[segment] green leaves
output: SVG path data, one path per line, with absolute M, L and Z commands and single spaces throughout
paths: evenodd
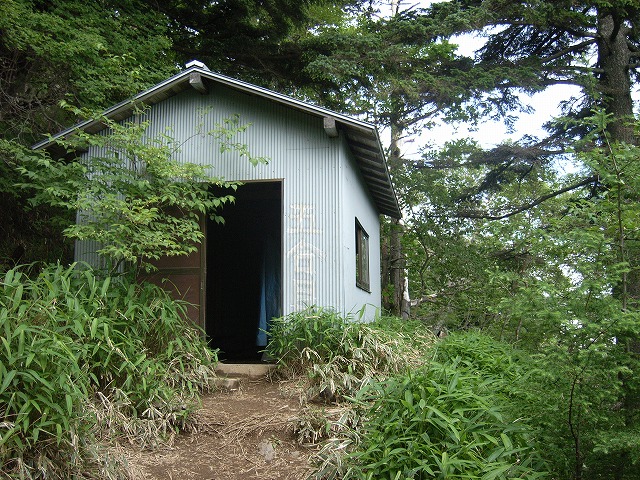
M 434 362 L 410 375 L 392 378 L 380 384 L 371 384 L 358 395 L 359 401 L 369 404 L 366 423 L 361 434 L 362 443 L 349 456 L 351 467 L 344 478 L 368 478 L 372 474 L 377 478 L 481 478 L 485 479 L 540 478 L 542 465 L 535 455 L 531 444 L 527 427 L 519 421 L 513 421 L 503 415 L 499 400 L 493 394 L 500 379 L 484 376 L 470 369 L 459 358 L 446 365 Z
M 24 179 L 20 186 L 32 194 L 32 204 L 47 204 L 78 212 L 78 221 L 64 229 L 65 235 L 71 239 L 96 241 L 100 245 L 97 252 L 105 258 L 110 269 L 114 272 L 123 263 L 149 270 L 153 268 L 152 261 L 164 256 L 185 256 L 196 250 L 204 235 L 201 229 L 201 217 L 207 215 L 221 223 L 220 209 L 234 199 L 231 193 L 239 184 L 210 176 L 204 166 L 177 160 L 176 155 L 182 145 L 165 133 L 153 138 L 148 137 L 149 122 L 144 120 L 144 112 L 140 110 L 132 120 L 122 123 L 103 118 L 98 118 L 109 129 L 106 135 L 77 131 L 70 139 L 60 139 L 57 144 L 69 152 L 87 149 L 89 153 L 86 157 L 54 159 L 42 152 L 23 153 L 18 168 Z M 226 120 L 208 132 L 195 131 L 194 135 L 206 135 L 212 137 L 224 152 L 228 151 L 254 164 L 266 162 L 265 158 L 252 156 L 247 146 L 234 139 L 249 126 L 241 124 L 237 116 Z M 214 196 L 212 186 L 230 190 L 229 194 Z
M 216 358 L 198 331 L 184 320 L 184 305 L 175 302 L 156 286 L 130 283 L 124 279 L 98 279 L 90 269 L 49 265 L 30 279 L 21 268 L 7 271 L 0 283 L 0 467 L 4 473 L 22 478 L 17 469 L 21 463 L 29 468 L 47 464 L 47 475 L 58 478 L 86 467 L 95 437 L 108 438 L 115 435 L 128 435 L 142 444 L 159 442 L 162 437 L 187 426 L 195 394 L 208 389 Z M 153 418 L 142 418 L 152 407 L 154 412 Z
M 0 28 L 3 32 L 2 43 L 2 59 L 13 65 L 2 72 L 1 80 L 8 90 L 6 99 L 0 108 L 0 126 L 6 138 L 21 138 L 24 144 L 35 142 L 45 132 L 58 130 L 62 125 L 71 123 L 76 119 L 57 105 L 60 100 L 69 99 L 90 108 L 103 108 L 127 98 L 174 73 L 176 68 L 166 31 L 164 16 L 151 8 L 144 8 L 136 1 L 114 5 L 81 3 L 69 0 L 62 0 L 45 5 L 39 5 L 27 0 L 3 0 L 3 14 L 0 20 Z

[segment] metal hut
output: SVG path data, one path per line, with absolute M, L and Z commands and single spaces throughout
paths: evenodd
M 202 63 L 193 61 L 183 71 L 126 101 L 107 109 L 103 115 L 118 121 L 131 118 L 136 105 L 145 104 L 148 108 L 145 113 L 150 121 L 149 136 L 169 130 L 177 142 L 186 141 L 178 154 L 182 160 L 210 165 L 212 174 L 225 179 L 245 182 L 235 193 L 236 201 L 222 210 L 225 225 L 204 221 L 205 240 L 197 253 L 185 258 L 174 258 L 159 262 L 155 280 L 166 278 L 176 293 L 193 304 L 189 315 L 210 337 L 212 346 L 220 348 L 228 360 L 251 360 L 263 346 L 270 319 L 312 306 L 328 307 L 344 314 L 362 313 L 365 320 L 371 320 L 380 309 L 380 214 L 400 219 L 400 211 L 377 130 L 374 125 L 257 86 L 212 72 Z M 268 163 L 254 166 L 223 151 L 207 137 L 193 134 L 199 126 L 206 130 L 236 114 L 242 123 L 251 123 L 241 139 L 255 154 L 269 158 Z M 78 128 L 92 133 L 102 131 L 105 127 L 97 121 L 85 121 L 38 144 L 33 148 L 54 148 L 56 138 L 70 134 Z M 77 242 L 75 260 L 95 264 L 99 262 L 94 242 Z M 91 149 L 82 155 L 92 156 Z

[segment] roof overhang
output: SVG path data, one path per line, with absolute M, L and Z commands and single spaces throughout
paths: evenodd
M 258 86 L 209 71 L 206 67 L 195 65 L 144 91 L 132 98 L 111 107 L 103 112 L 102 116 L 118 121 L 128 118 L 133 114 L 136 106 L 156 104 L 189 88 L 194 88 L 201 92 L 206 91 L 206 81 L 211 81 L 248 94 L 264 98 L 303 112 L 323 118 L 325 129 L 329 135 L 333 135 L 334 130 L 342 130 L 379 213 L 395 218 L 402 218 L 396 195 L 389 173 L 384 153 L 377 129 L 374 125 L 343 114 L 310 104 Z M 79 123 L 34 145 L 32 149 L 49 149 L 55 146 L 58 139 L 67 137 L 80 129 L 90 133 L 96 133 L 104 129 L 105 125 L 99 120 L 88 120 Z

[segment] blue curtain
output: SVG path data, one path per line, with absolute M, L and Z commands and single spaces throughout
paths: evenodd
M 267 337 L 269 329 L 269 323 L 272 318 L 281 316 L 279 305 L 280 283 L 280 247 L 273 239 L 271 235 L 266 235 L 263 247 L 261 273 L 260 304 L 258 326 L 256 341 L 256 345 L 262 347 L 267 345 Z

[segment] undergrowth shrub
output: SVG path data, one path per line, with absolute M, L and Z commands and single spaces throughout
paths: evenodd
M 469 478 L 484 480 L 519 478 L 532 479 L 546 477 L 545 465 L 536 451 L 535 432 L 517 415 L 512 404 L 513 390 L 508 384 L 523 375 L 523 367 L 510 347 L 481 336 L 457 337 L 453 335 L 435 348 L 433 335 L 420 323 L 387 318 L 368 324 L 351 321 L 325 309 L 311 309 L 276 320 L 272 323 L 267 353 L 278 362 L 280 373 L 289 376 L 307 376 L 311 394 L 345 402 L 330 409 L 309 408 L 294 421 L 300 442 L 312 444 L 331 436 L 316 456 L 317 468 L 312 479 L 387 479 L 391 480 Z
M 355 402 L 366 419 L 359 429 L 345 432 L 325 445 L 319 455 L 319 466 L 313 478 L 320 479 L 433 479 L 472 478 L 486 480 L 519 478 L 532 479 L 545 477 L 544 465 L 532 446 L 531 431 L 522 421 L 509 417 L 504 407 L 504 402 L 495 396 L 497 377 L 478 375 L 458 358 L 447 364 L 434 362 L 411 373 L 390 378 L 385 381 L 369 384 L 359 394 Z
M 597 334 L 592 337 L 585 325 L 576 325 L 575 336 L 570 342 L 558 341 L 539 346 L 536 352 L 531 353 L 481 334 L 472 332 L 452 334 L 437 347 L 437 358 L 443 363 L 459 356 L 469 369 L 478 372 L 492 372 L 496 377 L 500 373 L 503 382 L 496 383 L 495 394 L 507 398 L 511 417 L 519 416 L 535 430 L 535 445 L 549 467 L 553 478 L 571 478 L 576 476 L 576 468 L 584 470 L 583 476 L 590 479 L 613 478 L 616 470 L 616 458 L 627 450 L 633 452 L 630 457 L 634 459 L 618 474 L 619 478 L 640 478 L 640 446 L 637 422 L 623 412 L 624 395 L 621 386 L 634 376 L 627 366 L 620 366 L 621 356 L 617 342 L 608 340 L 598 343 Z
M 0 286 L 0 471 L 16 478 L 52 478 L 83 474 L 92 469 L 98 469 L 94 476 L 110 478 L 103 461 L 92 456 L 94 442 L 119 434 L 143 445 L 156 443 L 164 436 L 189 426 L 197 393 L 209 387 L 217 358 L 194 327 L 183 320 L 185 305 L 172 300 L 162 289 L 149 284 L 140 285 L 123 278 L 99 278 L 90 269 L 50 265 L 32 279 L 20 267 L 6 272 Z
M 437 344 L 435 358 L 442 363 L 453 361 L 458 357 L 470 369 L 480 372 L 484 375 L 489 375 L 503 379 L 508 386 L 513 386 L 513 380 L 522 379 L 527 375 L 531 366 L 526 362 L 524 357 L 510 344 L 498 341 L 487 335 L 478 332 L 468 331 L 470 332 L 453 333 Z
M 28 312 L 28 302 L 20 302 L 24 291 L 17 282 L 4 290 L 3 300 L 10 296 L 9 305 L 3 304 L 0 310 L 0 348 L 0 468 L 2 472 L 15 472 L 19 478 L 37 477 L 41 473 L 53 470 L 72 472 L 78 461 L 78 453 L 73 447 L 79 436 L 87 435 L 91 424 L 83 418 L 82 411 L 87 398 L 89 384 L 88 379 L 80 367 L 71 340 L 42 324 L 19 324 L 18 320 Z M 61 463 L 59 455 L 66 461 Z
M 275 360 L 280 374 L 287 377 L 297 377 L 304 376 L 308 379 L 307 396 L 311 398 L 321 397 L 326 400 L 337 400 L 353 395 L 370 381 L 405 371 L 423 363 L 434 340 L 433 335 L 418 322 L 406 322 L 391 318 L 383 318 L 370 323 L 363 323 L 348 317 L 344 317 L 329 309 L 311 308 L 272 321 L 269 334 L 271 338 L 265 352 Z

